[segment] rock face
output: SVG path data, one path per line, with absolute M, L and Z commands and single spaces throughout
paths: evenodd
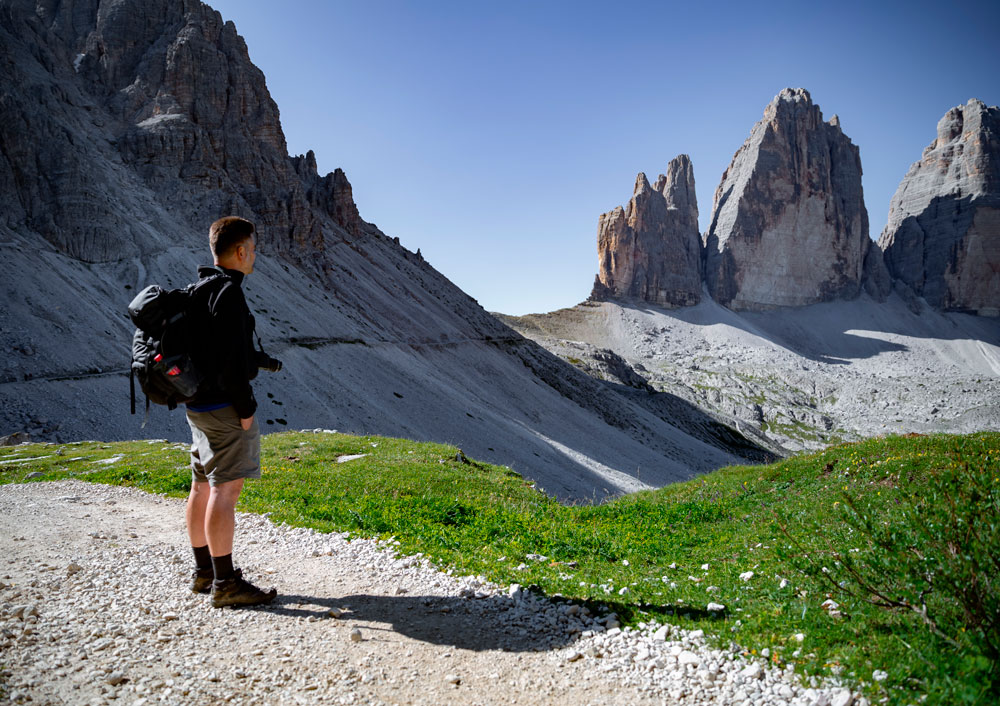
M 861 182 L 862 169 L 858 149 L 843 132 L 836 115 L 827 123 L 805 89 L 785 89 L 770 103 L 746 142 L 736 153 L 715 194 L 711 224 L 705 239 L 705 277 L 712 298 L 732 309 L 759 310 L 782 306 L 800 306 L 841 298 L 854 298 L 861 291 L 867 269 L 870 291 L 878 295 L 886 293 L 888 283 L 879 251 L 873 251 Z
M 1000 109 L 974 99 L 948 111 L 937 125 L 937 137 L 924 151 L 921 159 L 912 165 L 892 199 L 888 223 L 879 240 L 890 274 L 908 285 L 934 307 L 996 316 L 1000 311 Z
M 0 158 L 0 183 L 17 195 L 14 220 L 25 217 L 29 226 L 65 254 L 91 263 L 114 260 L 146 250 L 160 236 L 150 227 L 149 200 L 129 187 L 128 176 L 139 175 L 144 186 L 177 202 L 195 205 L 180 216 L 199 233 L 217 212 L 254 215 L 267 249 L 291 254 L 306 247 L 323 252 L 326 238 L 357 237 L 363 228 L 343 172 L 318 177 L 314 158 L 290 162 L 277 108 L 267 90 L 263 74 L 249 59 L 246 45 L 233 24 L 197 0 L 143 2 L 139 0 L 66 3 L 39 3 L 29 11 L 28 3 L 12 2 L 3 22 L 10 33 L 19 33 L 33 48 L 33 62 L 14 55 L 18 47 L 7 44 L 0 51 L 8 60 L 9 82 L 23 90 L 5 91 L 0 106 L 0 138 L 7 153 Z M 112 203 L 102 197 L 107 190 L 122 192 Z M 67 79 L 53 86 L 52 77 Z
M 624 209 L 620 206 L 600 216 L 598 228 L 599 269 L 592 298 L 598 299 L 603 296 L 632 297 L 669 307 L 697 304 L 701 297 L 700 241 L 693 169 L 690 158 L 682 154 L 670 162 L 666 175 L 660 175 L 652 188 L 643 172 L 638 175 L 632 198 Z

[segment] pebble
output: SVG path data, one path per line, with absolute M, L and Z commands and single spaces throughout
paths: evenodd
M 697 665 L 701 663 L 701 657 L 689 650 L 683 650 L 677 657 L 678 663 L 683 666 L 688 665 Z
M 835 690 L 830 700 L 830 706 L 851 706 L 854 702 L 854 696 L 850 690 L 845 688 Z
M 353 628 L 350 633 L 350 640 L 353 642 L 361 642 L 363 638 L 361 630 L 357 628 Z

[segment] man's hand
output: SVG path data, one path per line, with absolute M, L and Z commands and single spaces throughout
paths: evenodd
M 249 430 L 252 426 L 254 419 L 253 415 L 248 418 L 241 418 L 240 421 L 241 425 L 244 430 Z

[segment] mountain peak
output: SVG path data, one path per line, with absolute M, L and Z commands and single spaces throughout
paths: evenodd
M 991 315 L 1000 314 L 1000 109 L 972 98 L 967 103 L 948 110 L 938 123 L 936 139 L 924 150 L 921 159 L 913 164 L 901 182 L 890 204 L 889 221 L 879 240 L 890 273 L 935 307 Z
M 624 209 L 619 207 L 599 217 L 598 234 L 599 269 L 592 298 L 597 299 L 609 296 L 633 297 L 670 307 L 698 303 L 701 294 L 700 249 L 693 168 L 688 155 L 681 155 L 670 161 L 665 175 L 660 175 L 652 189 L 644 173 L 638 175 L 632 197 Z
M 868 236 L 868 217 L 862 193 L 860 156 L 857 148 L 839 128 L 839 120 L 823 123 L 820 110 L 805 89 L 784 89 L 765 109 L 763 118 L 753 128 L 749 138 L 735 155 L 716 192 L 710 228 L 706 236 L 706 279 L 711 296 L 721 303 L 735 309 L 763 309 L 781 306 L 800 306 L 838 298 L 852 298 L 859 293 L 868 267 L 877 282 L 880 257 L 868 258 L 872 244 Z

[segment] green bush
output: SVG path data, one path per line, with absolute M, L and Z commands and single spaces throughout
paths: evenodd
M 785 556 L 821 590 L 843 602 L 845 611 L 860 601 L 891 611 L 916 615 L 946 651 L 954 651 L 961 674 L 953 674 L 951 702 L 994 703 L 1000 696 L 1000 489 L 995 464 L 968 463 L 959 445 L 949 456 L 947 465 L 910 464 L 895 473 L 888 471 L 876 482 L 877 492 L 856 493 L 842 492 L 836 516 L 844 527 L 822 529 L 823 534 L 842 533 L 853 536 L 852 548 L 808 546 L 783 525 L 792 550 Z

